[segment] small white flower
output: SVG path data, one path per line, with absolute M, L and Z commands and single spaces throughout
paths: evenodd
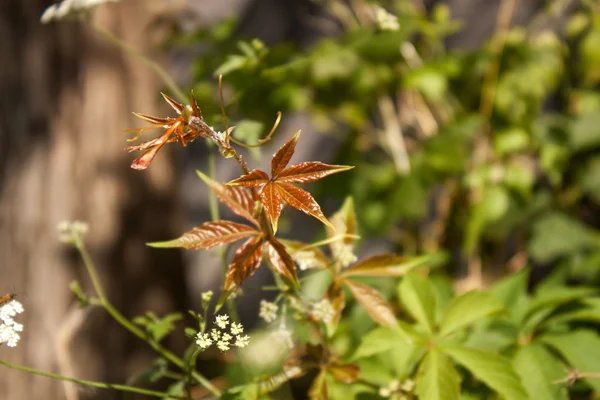
M 260 305 L 259 317 L 269 323 L 273 321 L 277 318 L 278 306 L 274 303 L 265 300 L 261 300 Z
M 56 20 L 60 20 L 71 17 L 77 17 L 105 3 L 112 2 L 117 2 L 120 0 L 63 0 L 61 3 L 53 4 L 45 10 L 40 19 L 41 23 L 47 23 Z
M 80 221 L 76 220 L 71 222 L 69 221 L 62 221 L 58 224 L 57 228 L 59 232 L 59 240 L 64 243 L 70 244 L 74 244 L 76 240 L 81 239 L 87 233 L 89 229 L 89 225 L 87 223 Z
M 313 317 L 324 322 L 324 323 L 328 323 L 332 321 L 335 316 L 335 311 L 331 303 L 328 299 L 323 299 L 314 305 L 311 313 Z
M 230 349 L 230 345 L 229 341 L 228 341 L 220 340 L 222 341 L 218 341 L 216 346 L 221 352 L 225 352 L 229 350 Z
M 286 346 L 287 348 L 291 349 L 294 347 L 293 338 L 291 333 L 283 323 L 282 325 L 280 325 L 279 329 L 275 331 L 273 331 L 272 336 L 273 340 L 278 342 Z
M 200 348 L 205 349 L 206 349 L 211 346 L 213 342 L 210 338 L 208 333 L 198 333 L 196 343 Z
M 209 290 L 210 291 L 203 292 L 201 295 L 202 302 L 206 302 L 207 303 L 211 301 L 213 295 L 213 291 Z
M 395 31 L 399 30 L 400 26 L 398 20 L 396 16 L 390 13 L 383 8 L 375 5 L 375 17 L 377 26 L 382 30 Z
M 241 323 L 237 323 L 237 325 L 234 321 L 231 325 L 231 334 L 236 335 L 242 334 L 244 329 Z
M 16 332 L 21 332 L 23 329 L 23 325 L 14 321 L 13 317 L 23 312 L 24 310 L 22 304 L 15 300 L 10 300 L 0 306 L 0 344 L 5 343 L 10 347 L 15 347 L 20 339 L 20 335 Z
M 248 335 L 243 336 L 237 335 L 236 338 L 235 346 L 242 348 L 248 345 L 250 339 Z
M 221 336 L 221 332 L 214 328 L 213 328 L 210 333 L 210 335 L 213 341 L 217 341 L 219 340 Z
M 222 342 L 223 341 L 228 341 L 228 342 L 234 337 L 228 333 L 223 333 L 221 337 Z
M 217 315 L 216 318 L 216 322 L 215 322 L 218 327 L 222 329 L 225 329 L 229 323 L 229 316 L 227 315 Z
M 357 259 L 356 255 L 353 252 L 353 246 L 342 242 L 334 242 L 332 245 L 332 252 L 335 259 L 341 263 L 342 267 L 346 267 L 356 261 Z
M 300 270 L 305 270 L 315 268 L 320 265 L 314 253 L 310 251 L 298 251 L 293 254 L 293 260 L 297 263 Z

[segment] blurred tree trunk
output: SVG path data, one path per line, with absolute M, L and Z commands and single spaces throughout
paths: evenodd
M 163 114 L 156 111 L 161 85 L 143 63 L 121 52 L 83 23 L 64 22 L 41 26 L 38 18 L 51 1 L 35 0 L 5 0 L 0 7 L 0 147 L 0 294 L 18 291 L 26 312 L 17 319 L 25 325 L 21 341 L 15 349 L 0 346 L 0 359 L 44 370 L 76 377 L 119 383 L 142 365 L 147 365 L 154 355 L 141 343 L 98 309 L 79 313 L 67 285 L 77 278 L 89 293 L 94 294 L 80 258 L 58 242 L 56 227 L 60 221 L 78 219 L 89 222 L 87 241 L 110 301 L 129 318 L 148 309 L 161 313 L 184 309 L 182 264 L 179 252 L 151 250 L 145 246 L 146 242 L 172 238 L 182 231 L 178 209 L 177 174 L 167 154 L 160 154 L 146 173 L 128 169 L 134 155 L 124 153 L 125 138 L 121 130 L 141 125 L 131 116 L 131 111 Z M 111 391 L 89 390 L 69 384 L 0 367 L 0 399 L 122 398 L 122 394 Z M 141 49 L 150 44 L 144 30 L 151 17 L 143 0 L 108 5 L 98 10 L 93 21 Z

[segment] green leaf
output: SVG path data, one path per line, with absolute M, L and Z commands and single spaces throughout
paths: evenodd
M 568 131 L 570 134 L 570 142 L 571 148 L 575 151 L 587 150 L 600 145 L 600 131 L 598 128 L 600 125 L 600 112 L 586 114 L 575 120 Z
M 574 368 L 580 373 L 596 373 L 600 371 L 600 337 L 597 332 L 589 330 L 579 330 L 568 333 L 548 335 L 541 336 L 540 340 L 552 347 L 562 355 L 570 364 Z M 585 378 L 584 381 L 596 391 L 600 391 L 600 379 Z
M 406 341 L 406 336 L 400 333 L 396 330 L 384 327 L 377 327 L 362 338 L 360 343 L 356 351 L 352 357 L 352 360 L 371 356 L 379 353 L 386 352 L 396 347 L 404 347 L 410 344 Z
M 503 303 L 492 295 L 482 292 L 474 291 L 470 291 L 454 299 L 444 314 L 440 327 L 440 335 L 444 336 L 449 334 L 472 323 L 477 320 L 498 312 L 504 309 Z
M 600 324 L 600 298 L 592 298 L 583 300 L 581 306 L 571 309 L 567 311 L 558 313 L 550 317 L 544 322 L 544 326 L 549 327 L 561 323 L 577 321 L 597 323 Z
M 398 287 L 398 294 L 401 301 L 406 309 L 425 329 L 430 334 L 434 334 L 436 303 L 434 290 L 431 284 L 425 279 L 412 274 L 407 274 Z
M 511 364 L 506 358 L 494 353 L 458 346 L 446 345 L 441 347 L 442 351 L 471 372 L 476 377 L 497 392 L 507 400 L 526 400 L 528 397 L 519 377 L 515 372 Z
M 547 262 L 559 257 L 583 250 L 598 246 L 597 234 L 589 228 L 577 220 L 560 213 L 553 213 L 543 217 L 535 223 L 533 230 L 533 234 L 528 246 L 532 257 L 537 260 L 543 262 Z
M 448 357 L 437 349 L 432 349 L 425 357 L 420 367 L 421 373 L 418 378 L 416 384 L 416 392 L 421 400 L 456 400 L 460 399 L 460 376 Z
M 513 365 L 516 371 L 520 376 L 523 384 L 531 399 L 564 400 L 568 400 L 568 393 L 564 386 L 558 385 L 554 382 L 564 377 L 566 370 L 562 362 L 558 359 L 544 346 L 538 343 L 533 343 L 526 346 L 519 348 L 513 360 Z
M 434 253 L 428 254 L 421 256 L 410 258 L 388 254 L 378 255 L 367 258 L 347 268 L 342 272 L 342 276 L 346 277 L 353 276 L 383 276 L 394 277 L 401 276 L 417 268 L 426 267 L 433 267 L 438 266 L 446 262 L 448 258 L 447 253 L 442 251 Z
M 490 288 L 489 293 L 501 300 L 505 305 L 511 316 L 513 322 L 518 323 L 526 311 L 526 308 L 528 303 L 527 290 L 529 278 L 529 269 L 522 269 L 522 270 L 503 279 L 498 282 Z
M 167 315 L 161 319 L 154 320 L 146 326 L 148 333 L 158 342 L 160 341 L 175 329 L 174 321 L 175 322 L 182 319 L 183 315 L 180 313 L 175 313 Z

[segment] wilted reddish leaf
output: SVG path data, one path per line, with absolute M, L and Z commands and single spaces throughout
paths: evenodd
M 185 233 L 179 238 L 170 241 L 150 243 L 148 245 L 152 247 L 163 248 L 167 248 L 180 247 L 188 249 L 208 249 L 217 246 L 233 242 L 246 237 L 259 234 L 256 229 L 246 225 L 224 220 L 208 222 L 194 228 L 190 231 Z
M 220 200 L 228 206 L 235 213 L 245 218 L 257 226 L 260 225 L 253 215 L 255 203 L 249 190 L 247 189 L 231 186 L 227 186 L 216 181 L 207 176 L 200 171 L 197 172 L 200 178 L 216 193 Z
M 319 205 L 309 192 L 289 184 L 281 184 L 277 183 L 277 191 L 283 200 L 291 206 L 312 216 L 318 219 L 325 224 L 331 226 L 329 222 L 322 212 Z
M 266 242 L 266 251 L 270 262 L 277 272 L 283 276 L 289 281 L 298 286 L 298 283 L 295 266 L 294 262 L 283 244 L 273 237 Z
M 308 183 L 313 182 L 332 174 L 348 170 L 352 168 L 351 166 L 330 165 L 319 162 L 303 162 L 284 169 L 277 177 L 277 182 L 290 183 Z
M 265 185 L 260 194 L 261 200 L 266 211 L 272 226 L 274 234 L 277 232 L 278 224 L 278 220 L 284 205 L 281 196 L 280 196 L 276 186 L 273 182 L 270 182 L 266 185 Z
M 229 266 L 224 287 L 225 292 L 231 292 L 240 287 L 247 278 L 253 274 L 260 264 L 262 260 L 262 252 L 263 236 L 255 236 L 247 241 L 237 250 L 231 263 Z
M 271 174 L 273 178 L 277 178 L 280 172 L 284 170 L 294 153 L 296 144 L 299 138 L 301 132 L 299 130 L 290 140 L 281 147 L 273 157 L 271 163 Z
M 329 366 L 327 370 L 333 377 L 336 381 L 348 384 L 355 382 L 358 378 L 360 373 L 360 369 L 358 365 L 354 364 L 339 364 Z
M 387 327 L 393 327 L 397 326 L 396 318 L 393 313 L 391 307 L 379 292 L 369 286 L 349 280 L 343 280 L 350 290 L 358 303 L 364 306 L 372 320 L 381 325 Z
M 255 187 L 259 187 L 269 182 L 269 178 L 267 174 L 263 171 L 258 169 L 254 169 L 247 174 L 242 176 L 241 177 L 227 183 L 227 185 L 236 186 Z
M 343 271 L 342 276 L 346 277 L 353 276 L 383 276 L 396 277 L 401 276 L 416 268 L 423 267 L 433 267 L 442 264 L 447 258 L 446 253 L 440 252 L 438 253 L 432 253 L 417 257 L 407 258 L 391 254 L 377 255 L 365 259 Z
M 308 393 L 310 400 L 329 400 L 328 389 L 326 379 L 326 371 L 321 370 L 311 385 Z

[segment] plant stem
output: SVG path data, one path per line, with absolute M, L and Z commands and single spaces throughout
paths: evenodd
M 167 393 L 150 390 L 126 385 L 116 384 L 112 384 L 80 379 L 72 378 L 35 369 L 10 363 L 2 360 L 0 360 L 0 364 L 10 368 L 41 376 L 74 383 L 97 388 L 118 390 L 122 391 L 136 393 L 161 398 L 169 397 L 170 398 L 185 399 L 185 397 L 178 396 Z
M 145 64 L 154 71 L 163 82 L 178 99 L 178 100 L 184 104 L 188 102 L 188 98 L 183 92 L 177 84 L 165 70 L 156 62 L 146 56 L 134 47 L 104 28 L 96 24 L 91 24 L 94 30 L 95 30 L 109 41 L 127 53 L 140 59 Z
M 98 297 L 100 304 L 116 321 L 133 334 L 139 338 L 147 342 L 155 351 L 178 367 L 185 370 L 185 364 L 182 359 L 178 357 L 155 341 L 139 328 L 133 324 L 114 307 L 108 300 L 101 285 L 95 266 L 89 254 L 81 237 L 77 237 L 74 243 L 74 245 L 81 255 L 85 266 L 89 274 Z M 206 378 L 195 370 L 191 374 L 195 380 L 216 396 L 220 396 L 220 391 Z

